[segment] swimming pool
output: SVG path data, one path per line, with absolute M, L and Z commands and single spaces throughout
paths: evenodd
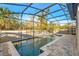
M 42 53 L 43 52 L 40 48 L 50 42 L 54 40 L 54 37 L 48 36 L 44 37 L 45 38 L 42 37 L 38 38 L 34 38 L 34 41 L 33 39 L 25 40 L 17 42 L 14 42 L 14 45 L 17 50 L 21 56 L 36 56 Z

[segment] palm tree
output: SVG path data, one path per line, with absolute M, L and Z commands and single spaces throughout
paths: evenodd
M 20 16 L 17 14 L 12 14 L 13 12 L 7 8 L 0 8 L 0 15 L 1 13 L 0 18 L 0 25 L 1 25 L 0 29 L 5 29 L 3 30 L 8 29 L 14 29 L 18 28 L 18 23 L 17 19 L 13 19 L 13 17 L 19 18 L 18 17 Z M 12 19 L 10 18 L 8 17 L 12 17 Z
M 41 31 L 43 30 L 47 30 L 48 28 L 48 24 L 46 19 L 44 18 L 46 18 L 49 11 L 49 9 L 48 9 L 46 10 L 44 11 L 46 12 L 42 12 L 39 18 L 40 23 L 40 27 Z
M 2 23 L 0 23 L 0 24 L 2 24 L 2 29 L 4 29 L 7 28 L 9 23 L 7 23 L 9 21 L 5 17 L 7 17 L 11 15 L 11 11 L 6 8 L 0 8 L 0 13 L 1 15 L 0 15 L 0 22 L 2 22 Z M 7 23 L 7 24 L 6 23 Z M 6 24 L 6 25 L 5 25 Z

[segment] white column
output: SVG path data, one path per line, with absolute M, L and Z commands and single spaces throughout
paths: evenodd
M 77 43 L 77 49 L 79 53 L 79 6 L 78 4 L 77 13 L 77 17 L 76 24 L 77 26 L 76 31 Z

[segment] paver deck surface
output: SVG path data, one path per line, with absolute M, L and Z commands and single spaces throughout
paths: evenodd
M 49 56 L 70 56 L 75 55 L 75 46 L 76 42 L 75 39 L 76 41 L 76 36 L 74 35 L 64 35 L 64 37 L 63 37 L 59 40 L 53 44 L 46 48 L 52 53 L 49 53 Z

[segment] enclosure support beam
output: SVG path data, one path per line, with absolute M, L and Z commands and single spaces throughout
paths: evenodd
M 78 4 L 77 13 L 77 19 L 76 23 L 77 27 L 76 29 L 77 39 L 77 49 L 79 53 L 79 6 Z

